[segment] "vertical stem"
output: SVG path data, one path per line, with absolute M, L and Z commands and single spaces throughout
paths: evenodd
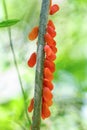
M 18 67 L 18 64 L 17 63 L 15 54 L 14 49 L 12 42 L 12 38 L 11 29 L 12 28 L 8 27 L 8 31 L 9 41 L 11 49 L 13 56 L 13 58 L 15 66 L 17 73 L 19 81 L 21 88 L 22 93 L 24 101 L 25 113 L 29 124 L 30 126 L 31 122 L 28 115 L 27 108 L 26 99 L 25 92 L 24 91 L 22 82 L 20 74 Z M 5 15 L 5 19 L 8 20 L 8 14 L 6 5 L 5 0 L 3 0 L 3 3 Z
M 36 71 L 35 80 L 35 84 L 34 99 L 34 106 L 33 119 L 32 126 L 32 130 L 40 130 L 41 116 L 41 107 L 42 101 L 41 103 L 42 99 L 42 90 L 43 84 L 42 86 L 43 82 L 43 76 L 44 60 L 44 52 L 43 50 L 45 42 L 44 41 L 44 35 L 46 32 L 46 27 L 48 19 L 48 15 L 49 11 L 50 0 L 42 0 L 42 5 L 40 17 L 39 30 L 38 42 L 37 53 L 37 60 Z

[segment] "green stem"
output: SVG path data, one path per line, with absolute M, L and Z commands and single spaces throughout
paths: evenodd
M 44 35 L 46 32 L 46 27 L 48 19 L 48 15 L 49 11 L 50 0 L 42 0 L 42 5 L 40 17 L 39 30 L 38 42 L 37 53 L 37 60 L 36 71 L 35 80 L 35 84 L 34 99 L 34 106 L 33 119 L 32 126 L 32 130 L 40 130 L 41 116 L 42 96 L 43 78 L 44 61 L 44 57 L 45 55 L 43 49 L 45 44 L 44 39 Z
M 20 74 L 18 67 L 18 64 L 17 63 L 15 54 L 14 49 L 12 42 L 12 38 L 11 29 L 12 28 L 8 27 L 8 31 L 9 41 L 11 49 L 13 56 L 13 58 L 15 66 L 17 73 L 19 81 L 21 88 L 22 93 L 24 101 L 25 111 L 27 119 L 29 123 L 30 126 L 31 122 L 28 115 L 27 108 L 26 99 L 25 92 L 24 91 L 22 82 Z M 5 0 L 3 0 L 3 4 L 5 15 L 5 19 L 8 20 L 8 14 Z

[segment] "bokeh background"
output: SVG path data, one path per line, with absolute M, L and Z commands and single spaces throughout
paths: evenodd
M 66 130 L 64 129 L 71 130 L 87 130 L 87 0 L 52 0 L 60 5 L 60 11 L 53 16 L 49 17 L 54 21 L 56 28 L 57 34 L 56 38 L 58 50 L 57 57 L 56 62 L 55 60 L 56 66 L 56 70 L 54 74 L 54 81 L 55 89 L 53 90 L 54 98 L 54 103 L 51 109 L 51 117 L 41 122 L 41 130 Z M 24 104 L 23 97 L 20 86 L 17 73 L 16 71 L 10 46 L 7 28 L 0 28 L 0 130 L 29 130 L 28 122 L 24 110 Z M 32 52 L 36 49 L 36 40 L 33 42 L 29 41 L 27 36 L 31 29 L 39 23 L 39 18 L 41 6 L 41 0 L 6 0 L 6 4 L 8 12 L 9 19 L 20 19 L 20 22 L 15 25 L 11 27 L 12 35 L 12 39 L 16 57 L 23 85 L 26 95 L 26 102 L 28 107 L 30 100 L 33 96 L 34 90 L 35 67 L 32 69 L 27 66 L 27 61 Z M 0 21 L 5 20 L 4 8 L 3 7 L 2 0 L 0 0 Z M 29 113 L 30 121 L 32 118 L 32 113 Z

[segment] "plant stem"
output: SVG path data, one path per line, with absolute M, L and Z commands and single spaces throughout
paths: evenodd
M 8 27 L 8 31 L 9 41 L 11 49 L 13 56 L 13 58 L 15 66 L 17 73 L 19 81 L 21 88 L 22 93 L 24 101 L 25 113 L 29 124 L 30 126 L 31 122 L 28 115 L 27 108 L 26 99 L 25 92 L 24 91 L 22 82 L 20 74 L 18 67 L 18 64 L 17 63 L 15 54 L 14 49 L 12 42 L 12 38 L 11 29 L 12 28 Z M 5 15 L 5 19 L 8 20 L 8 14 L 5 0 L 3 0 L 3 4 Z
M 44 57 L 45 55 L 43 50 L 45 43 L 44 39 L 44 35 L 46 32 L 46 27 L 48 19 L 49 8 L 50 0 L 42 0 L 42 5 L 40 17 L 39 30 L 38 42 L 37 53 L 37 60 L 36 71 L 35 80 L 35 84 L 34 99 L 34 106 L 33 119 L 32 126 L 32 130 L 40 130 L 41 116 L 42 96 L 43 78 L 44 61 Z

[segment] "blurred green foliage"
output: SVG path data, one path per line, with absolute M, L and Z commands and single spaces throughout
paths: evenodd
M 51 17 L 54 22 L 56 26 L 57 34 L 56 40 L 58 49 L 57 60 L 55 61 L 56 65 L 56 71 L 54 75 L 54 79 L 55 89 L 53 90 L 54 96 L 54 103 L 51 109 L 52 114 L 50 118 L 42 122 L 41 126 L 41 130 L 66 130 L 64 129 L 71 130 L 87 130 L 87 35 L 86 37 L 87 31 L 87 0 L 65 0 L 60 3 L 60 12 Z M 27 64 L 27 60 L 32 51 L 36 49 L 35 44 L 36 40 L 34 43 L 28 41 L 27 36 L 32 27 L 39 23 L 39 19 L 41 4 L 41 0 L 31 0 L 33 1 L 25 0 L 17 0 L 19 1 L 11 0 L 6 0 L 9 15 L 9 19 L 23 19 L 19 23 L 12 28 L 12 35 L 13 43 L 15 50 L 16 56 L 20 71 L 27 99 L 26 101 L 28 106 L 30 100 L 33 96 L 34 82 L 34 75 L 35 70 L 28 68 Z M 2 79 L 0 87 L 0 130 L 29 130 L 28 123 L 24 111 L 24 104 L 22 96 L 20 93 L 13 97 L 8 98 L 4 97 L 3 99 L 3 94 L 6 88 L 13 87 L 11 86 L 2 86 L 5 81 L 6 74 L 10 83 L 10 75 L 14 77 L 14 66 L 12 54 L 10 49 L 8 37 L 7 33 L 7 29 L 0 29 L 0 66 L 1 70 L 0 75 L 0 79 Z M 0 7 L 2 7 L 1 15 L 0 20 L 4 20 L 4 14 L 2 2 L 0 0 Z M 13 78 L 12 84 L 15 88 L 17 85 L 17 81 Z M 16 93 L 10 89 L 8 97 L 12 93 Z M 32 115 L 30 112 L 29 116 L 32 121 Z
M 20 21 L 16 19 L 12 20 L 14 19 L 10 20 L 8 20 L 0 22 L 0 28 L 4 27 L 8 27 L 13 25 L 17 23 L 18 22 Z

